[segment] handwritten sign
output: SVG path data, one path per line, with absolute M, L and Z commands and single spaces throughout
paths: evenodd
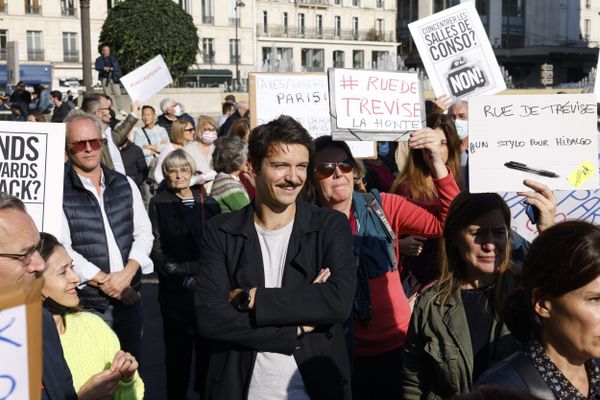
M 420 111 L 424 109 L 422 85 L 416 73 L 405 73 L 371 70 L 329 69 L 329 79 L 331 123 L 332 137 L 337 140 L 372 140 L 385 141 L 408 140 L 409 132 L 420 129 L 424 126 L 425 113 Z
M 41 298 L 40 292 L 43 282 L 41 278 L 32 282 L 4 289 L 0 295 L 0 361 L 0 399 L 14 400 L 27 399 L 40 399 L 42 379 L 41 374 Z
M 468 2 L 447 9 L 409 24 L 408 26 L 429 77 L 436 96 L 447 95 L 459 98 L 467 98 L 474 95 L 493 94 L 506 89 L 505 83 L 485 30 L 473 2 Z
M 120 80 L 132 100 L 135 101 L 143 102 L 150 98 L 172 82 L 172 78 L 167 66 L 160 54 L 154 58 L 121 78 Z
M 251 104 L 251 126 L 255 126 L 267 123 L 283 114 L 291 116 L 303 125 L 314 138 L 325 135 L 331 135 L 329 108 L 329 96 L 327 75 L 323 73 L 254 73 L 250 75 L 249 95 Z M 376 158 L 376 145 L 372 142 L 348 142 L 354 156 L 358 158 Z
M 20 198 L 26 205 L 28 213 L 32 216 L 39 230 L 56 234 L 60 234 L 61 228 L 61 213 L 55 210 L 62 210 L 62 196 L 64 168 L 65 124 L 46 123 L 0 122 L 0 192 L 5 192 Z
M 597 158 L 598 140 L 596 130 L 596 100 L 593 94 L 557 95 L 475 96 L 469 100 L 469 157 L 470 173 L 469 191 L 474 192 L 513 191 L 528 190 L 521 182 L 525 179 L 533 179 L 559 190 L 596 189 L 599 185 L 598 174 L 587 173 L 574 183 L 568 178 L 575 171 L 580 169 L 582 165 L 597 169 L 598 163 Z

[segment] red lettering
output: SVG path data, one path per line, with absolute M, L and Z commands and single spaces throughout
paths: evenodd
M 371 102 L 372 108 L 372 113 L 376 115 L 381 115 L 385 114 L 381 111 L 381 100 L 377 100 L 373 99 Z
M 354 101 L 361 100 L 358 98 L 343 98 L 340 100 L 345 101 L 346 105 L 346 116 L 350 116 L 351 115 L 350 106 L 350 101 Z
M 360 104 L 360 114 L 367 113 L 365 114 L 371 115 L 371 112 L 367 107 L 369 100 L 366 98 L 362 98 Z
M 376 77 L 369 77 L 367 86 L 367 90 L 370 90 L 372 85 L 372 88 L 375 90 L 377 90 L 377 88 L 376 84 L 379 79 Z

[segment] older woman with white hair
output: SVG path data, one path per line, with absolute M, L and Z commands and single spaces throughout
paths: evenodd
M 160 103 L 160 108 L 162 113 L 157 119 L 156 124 L 164 128 L 167 132 L 170 140 L 172 141 L 171 131 L 171 127 L 174 121 L 178 119 L 182 119 L 190 122 L 195 129 L 195 124 L 193 119 L 190 115 L 186 113 L 182 104 L 178 102 L 171 98 L 163 98 Z
M 212 165 L 217 174 L 212 186 L 211 195 L 218 203 L 222 213 L 238 210 L 244 207 L 250 203 L 249 197 L 247 192 L 240 180 L 240 174 L 246 170 L 248 150 L 247 142 L 236 136 L 226 136 L 217 139 L 212 157 Z

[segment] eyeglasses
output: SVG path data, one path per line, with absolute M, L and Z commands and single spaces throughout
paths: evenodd
M 24 253 L 20 254 L 16 253 L 0 253 L 0 257 L 5 257 L 13 259 L 19 261 L 27 266 L 31 263 L 32 258 L 35 253 L 40 251 L 43 246 L 44 242 L 42 238 L 35 246 L 28 250 Z
M 74 153 L 79 153 L 87 150 L 88 143 L 92 151 L 97 151 L 101 148 L 102 144 L 102 140 L 100 139 L 91 139 L 87 140 L 83 140 L 75 142 L 70 144 L 72 147 Z
M 467 120 L 468 116 L 466 113 L 458 113 L 456 114 L 448 114 L 449 117 L 453 120 L 459 119 L 462 120 Z
M 354 164 L 349 160 L 344 160 L 337 162 L 331 162 L 325 163 L 315 166 L 315 176 L 319 179 L 324 179 L 329 177 L 333 175 L 335 171 L 336 167 L 338 167 L 342 173 L 347 173 L 352 172 Z
M 189 129 L 184 129 L 185 132 L 193 132 L 196 130 L 193 128 L 187 128 Z
M 191 175 L 191 169 L 186 167 L 182 167 L 184 168 L 176 168 L 170 169 L 167 171 L 167 175 L 171 175 L 170 176 L 179 174 L 186 175 Z

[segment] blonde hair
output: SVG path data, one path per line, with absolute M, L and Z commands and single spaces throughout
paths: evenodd
M 200 142 L 202 134 L 202 131 L 205 125 L 210 125 L 218 132 L 219 130 L 217 124 L 213 118 L 209 116 L 204 115 L 200 115 L 197 121 L 196 128 L 195 140 Z
M 182 145 L 186 145 L 184 135 L 186 127 L 189 124 L 191 127 L 192 125 L 188 120 L 178 119 L 172 122 L 171 130 L 172 142 L 176 144 Z

